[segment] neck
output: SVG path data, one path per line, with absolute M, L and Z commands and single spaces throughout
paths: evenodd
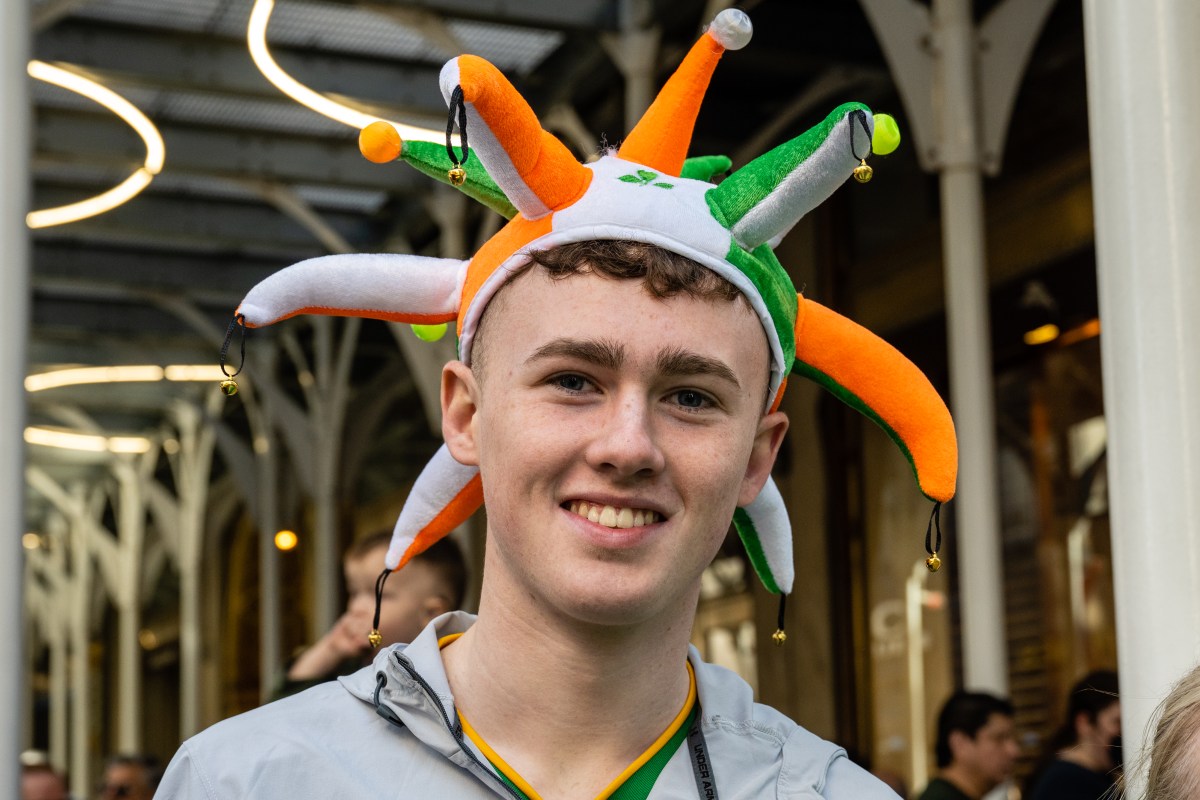
M 600 626 L 576 621 L 526 604 L 499 601 L 485 586 L 477 623 L 442 653 L 457 707 L 476 731 L 502 758 L 545 797 L 593 797 L 655 741 L 676 717 L 686 700 L 689 684 L 685 664 L 695 597 L 682 614 L 677 612 L 631 626 Z
M 1105 773 L 1112 769 L 1106 749 L 1101 746 L 1091 743 L 1081 742 L 1060 752 L 1059 757 L 1064 760 L 1093 771 L 1101 773 Z
M 978 800 L 990 791 L 996 785 L 981 778 L 972 771 L 959 764 L 952 764 L 940 771 L 940 777 L 948 781 L 973 800 Z

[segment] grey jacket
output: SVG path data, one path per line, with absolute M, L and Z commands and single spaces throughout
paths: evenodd
M 434 620 L 411 645 L 396 645 L 380 652 L 371 665 L 351 675 L 218 723 L 183 744 L 169 765 L 155 798 L 190 800 L 340 798 L 514 798 L 460 728 L 437 644 L 439 637 L 468 629 L 474 617 L 457 611 Z M 895 795 L 872 776 L 850 762 L 842 749 L 811 734 L 771 708 L 753 702 L 751 688 L 732 672 L 703 662 L 694 648 L 688 655 L 694 669 L 702 712 L 702 728 L 720 800 L 740 798 L 837 798 L 841 800 L 895 800 Z M 701 795 L 687 742 L 670 759 L 657 781 L 650 797 L 695 800 Z

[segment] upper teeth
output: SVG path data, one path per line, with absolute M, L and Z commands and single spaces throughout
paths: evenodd
M 572 501 L 569 507 L 570 511 L 591 521 L 612 528 L 629 528 L 652 524 L 659 520 L 659 515 L 656 511 L 595 504 L 582 501 Z

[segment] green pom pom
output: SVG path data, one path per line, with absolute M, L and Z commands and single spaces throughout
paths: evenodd
M 887 114 L 874 114 L 874 133 L 872 139 L 872 150 L 875 154 L 884 155 L 892 153 L 898 146 L 901 138 L 898 126 L 894 118 Z
M 432 342 L 440 340 L 446 333 L 448 328 L 446 323 L 430 325 L 414 324 L 410 326 L 414 334 L 420 339 L 427 342 Z

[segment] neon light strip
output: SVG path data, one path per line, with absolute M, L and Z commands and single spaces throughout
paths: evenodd
M 218 366 L 210 365 L 124 365 L 120 366 L 69 368 L 30 375 L 25 378 L 24 385 L 27 392 L 37 392 L 62 387 L 108 383 L 155 382 L 165 380 L 177 382 L 217 382 L 224 376 Z M 51 428 L 31 426 L 24 429 L 24 441 L 33 445 L 89 452 L 144 453 L 150 450 L 151 441 L 145 437 L 87 434 Z
M 156 365 L 123 365 L 121 366 L 70 368 L 28 375 L 23 383 L 27 392 L 37 392 L 51 389 L 77 385 L 111 383 L 172 381 L 179 382 L 219 382 L 224 376 L 218 365 L 169 365 L 164 368 Z
M 127 100 L 106 87 L 79 74 L 34 59 L 27 66 L 27 73 L 35 79 L 58 86 L 86 97 L 107 108 L 129 125 L 142 139 L 146 148 L 144 164 L 120 184 L 103 193 L 72 204 L 33 211 L 27 214 L 26 221 L 29 228 L 39 228 L 69 223 L 101 214 L 127 202 L 143 190 L 162 169 L 165 158 L 165 145 L 157 128 L 145 115 Z
M 151 447 L 151 441 L 143 437 L 132 437 L 95 435 L 38 427 L 27 427 L 24 431 L 24 440 L 30 444 L 64 449 L 91 452 L 134 453 L 146 453 Z
M 256 0 L 250 16 L 247 28 L 247 42 L 252 60 L 267 79 L 283 93 L 297 102 L 326 117 L 359 130 L 381 118 L 357 110 L 337 102 L 295 80 L 278 65 L 271 55 L 267 44 L 266 35 L 269 21 L 275 5 L 274 0 Z M 445 132 L 411 125 L 390 120 L 385 120 L 394 126 L 404 139 L 438 142 L 445 142 Z

